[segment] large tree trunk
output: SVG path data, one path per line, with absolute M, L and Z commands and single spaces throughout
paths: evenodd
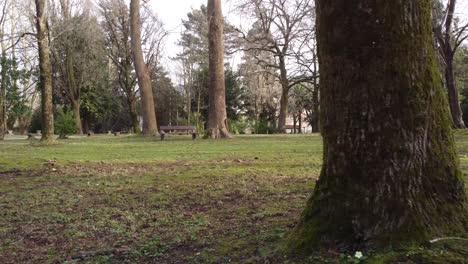
M 448 93 L 448 97 L 450 109 L 451 114 L 454 127 L 460 129 L 464 129 L 466 128 L 463 120 L 463 116 L 462 111 L 460 105 L 459 97 L 459 93 L 457 88 L 455 82 L 453 67 L 453 55 L 446 55 L 445 77 L 446 85 Z
M 361 0 L 317 0 L 318 34 L 321 92 L 321 118 L 324 140 L 324 158 L 321 176 L 297 226 L 289 238 L 289 246 L 294 252 L 309 253 L 319 246 L 344 250 L 391 247 L 423 242 L 435 237 L 464 234 L 468 231 L 467 220 L 466 196 L 453 139 L 446 98 L 442 90 L 432 43 L 431 20 L 431 0 L 397 0 L 393 1 Z
M 227 127 L 227 120 L 225 96 L 224 60 L 224 42 L 223 31 L 224 25 L 221 4 L 221 0 L 208 0 L 207 13 L 208 11 L 209 37 L 209 89 L 210 93 L 209 98 L 208 133 L 209 137 L 216 139 L 217 138 L 229 138 L 230 136 Z
M 41 142 L 48 142 L 53 141 L 54 131 L 54 125 L 52 97 L 52 84 L 51 71 L 50 54 L 48 33 L 49 31 L 47 23 L 47 18 L 45 14 L 45 10 L 46 0 L 36 0 L 36 17 L 37 33 L 39 56 L 40 80 L 41 99 L 42 119 L 42 133 Z
M 140 27 L 141 29 L 140 8 L 140 0 L 131 0 L 130 9 L 131 43 L 133 53 L 134 63 L 140 89 L 142 106 L 143 125 L 142 134 L 148 136 L 154 136 L 159 135 L 157 128 L 157 124 L 154 103 L 151 80 L 149 72 L 144 60 L 141 42 L 141 34 Z

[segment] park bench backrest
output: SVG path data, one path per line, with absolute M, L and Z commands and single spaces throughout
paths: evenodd
M 160 126 L 160 130 L 165 131 L 191 131 L 195 132 L 196 130 L 197 129 L 193 126 Z

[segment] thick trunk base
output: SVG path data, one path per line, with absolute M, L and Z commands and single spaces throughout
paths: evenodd
M 207 137 L 213 139 L 228 139 L 232 138 L 232 137 L 229 132 L 226 128 L 211 128 L 207 130 Z
M 431 0 L 405 1 L 382 1 L 352 0 L 340 1 L 316 0 L 318 25 L 317 31 L 320 68 L 321 116 L 320 122 L 324 139 L 323 164 L 320 178 L 298 224 L 289 237 L 289 250 L 306 255 L 319 248 L 325 248 L 343 251 L 405 247 L 409 245 L 423 243 L 438 237 L 467 235 L 468 231 L 467 199 L 452 132 L 448 105 L 441 84 L 432 43 Z

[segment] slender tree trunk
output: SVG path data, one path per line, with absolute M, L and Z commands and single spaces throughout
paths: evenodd
M 227 120 L 225 96 L 224 60 L 224 44 L 223 29 L 224 25 L 221 4 L 221 0 L 208 0 L 207 13 L 208 11 L 209 37 L 209 92 L 210 90 L 209 101 L 208 132 L 209 137 L 214 139 L 219 138 L 231 138 L 227 128 Z
M 439 53 L 443 59 L 441 66 L 444 70 L 445 82 L 447 88 L 450 111 L 454 128 L 466 129 L 463 119 L 463 114 L 460 106 L 459 97 L 459 93 L 455 81 L 453 64 L 454 56 L 456 52 L 456 45 L 454 45 L 453 34 L 452 30 L 457 0 L 448 0 L 445 12 L 444 25 L 438 25 L 438 21 L 434 18 L 433 23 L 436 40 L 438 41 L 438 45 Z M 438 12 L 434 5 L 433 11 L 435 14 Z M 439 64 L 442 62 L 439 59 Z M 442 28 L 444 29 L 442 34 Z
M 289 238 L 290 249 L 294 252 L 310 253 L 317 247 L 334 248 L 340 250 L 362 250 L 368 248 L 389 248 L 424 242 L 434 237 L 464 234 L 468 231 L 467 220 L 466 196 L 454 143 L 446 98 L 442 90 L 432 43 L 431 18 L 431 0 L 397 0 L 393 1 L 361 0 L 318 0 L 316 5 L 318 21 L 318 39 L 321 91 L 321 112 L 324 141 L 324 158 L 321 176 L 298 224 Z
M 45 10 L 46 0 L 36 0 L 36 17 L 37 33 L 39 56 L 40 80 L 41 99 L 42 121 L 42 133 L 41 142 L 50 142 L 54 140 L 54 120 L 53 115 L 52 92 L 52 85 L 51 70 L 50 55 L 49 40 L 48 35 L 49 31 L 47 23 L 47 18 L 45 14 L 46 8 Z
M 125 69 L 124 86 L 125 94 L 127 99 L 127 103 L 129 110 L 130 117 L 132 124 L 133 133 L 138 134 L 141 132 L 141 128 L 138 120 L 137 103 L 137 99 L 133 88 L 134 88 L 132 79 L 131 68 L 131 60 L 127 59 L 126 60 L 124 64 Z
M 89 127 L 89 121 L 87 116 L 85 116 L 82 121 L 83 134 L 84 133 L 86 134 L 90 132 Z
M 0 140 L 4 140 L 4 138 L 6 134 L 6 80 L 6 56 L 5 52 L 2 51 L 0 59 L 1 68 L 0 70 L 1 77 L 0 75 L 1 80 L 0 87 Z M 1 33 L 0 37 L 3 37 Z
M 293 115 L 293 133 L 296 134 L 297 124 L 297 117 L 294 113 Z
M 37 95 L 37 91 L 34 91 L 28 103 L 26 103 L 28 110 L 21 118 L 20 116 L 20 133 L 23 135 L 28 133 L 30 123 L 31 123 L 33 112 L 33 108 L 36 102 Z M 23 86 L 23 93 L 25 94 L 27 93 L 30 86 L 30 80 L 29 76 L 25 75 L 23 75 L 21 82 Z M 23 67 L 27 68 L 31 65 L 29 60 L 28 51 L 25 49 L 23 49 Z M 21 41 L 23 46 L 25 46 L 27 41 L 23 37 Z
M 7 130 L 7 125 L 6 127 L 7 122 L 6 99 L 6 72 L 7 70 L 6 59 L 7 61 L 4 38 L 5 23 L 2 23 L 0 30 L 0 46 L 1 50 L 0 63 L 0 76 L 1 80 L 0 85 L 0 140 L 4 140 Z
M 320 118 L 319 119 L 320 114 L 319 101 L 319 90 L 318 85 L 314 85 L 314 89 L 312 93 L 312 101 L 313 107 L 311 124 L 312 128 L 312 133 L 319 133 L 320 131 L 320 126 L 319 122 Z
M 72 102 L 72 106 L 73 114 L 75 122 L 75 134 L 83 134 L 81 121 L 80 106 L 81 105 L 80 100 L 80 92 L 77 86 L 74 71 L 74 66 L 72 54 L 71 50 L 67 47 L 66 63 L 68 79 L 68 86 L 70 101 Z
M 131 121 L 132 123 L 133 133 L 139 134 L 141 131 L 141 130 L 138 118 L 137 109 L 137 105 L 135 97 L 131 97 L 133 98 L 128 98 L 127 102 L 128 104 Z
M 142 107 L 143 125 L 142 134 L 148 136 L 154 136 L 159 135 L 157 125 L 151 80 L 149 72 L 144 60 L 141 42 L 141 33 L 140 4 L 140 0 L 131 0 L 130 9 L 131 43 L 133 54 L 135 68 L 140 88 Z
M 71 103 L 72 101 L 72 105 L 73 115 L 75 123 L 76 133 L 80 135 L 83 134 L 82 124 L 80 110 L 81 106 L 81 103 L 79 99 L 72 98 Z
M 312 103 L 313 104 L 311 124 L 312 128 L 312 133 L 319 133 L 320 131 L 320 98 L 319 94 L 320 92 L 320 87 L 317 78 L 314 78 L 313 81 Z M 315 76 L 318 76 L 318 63 L 316 55 L 316 53 L 314 53 L 313 61 L 313 72 Z
M 279 62 L 280 70 L 280 80 L 282 88 L 282 92 L 280 102 L 280 110 L 278 124 L 278 128 L 281 134 L 282 133 L 286 133 L 286 129 L 285 129 L 287 117 L 289 102 L 289 83 L 287 77 L 286 63 L 284 57 L 279 56 L 281 57 L 279 58 L 280 64 Z
M 302 128 L 302 112 L 300 112 L 298 118 L 299 128 L 298 133 L 301 134 L 303 133 Z
M 454 127 L 460 129 L 464 129 L 466 128 L 463 120 L 463 116 L 462 111 L 460 105 L 459 97 L 459 93 L 455 83 L 454 73 L 453 66 L 453 57 L 450 53 L 450 55 L 446 55 L 445 77 L 446 85 L 448 93 L 448 97 L 450 109 L 451 114 Z

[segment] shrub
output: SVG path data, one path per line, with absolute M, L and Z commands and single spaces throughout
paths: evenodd
M 31 122 L 28 130 L 30 134 L 31 133 L 36 133 L 37 131 L 42 129 L 42 123 L 41 110 L 39 109 L 34 111 L 31 118 Z
M 270 125 L 268 121 L 264 120 L 260 120 L 256 123 L 255 128 L 255 133 L 258 134 L 274 134 L 279 132 L 278 128 L 275 127 Z
M 242 119 L 236 120 L 228 120 L 228 128 L 231 134 L 244 134 L 246 133 L 246 129 L 249 127 L 249 123 L 248 120 L 245 120 L 241 118 Z
M 75 123 L 74 118 L 72 112 L 68 110 L 66 112 L 61 106 L 57 106 L 57 114 L 55 122 L 55 134 L 59 134 L 59 138 L 64 139 L 68 137 L 66 136 L 75 133 Z

